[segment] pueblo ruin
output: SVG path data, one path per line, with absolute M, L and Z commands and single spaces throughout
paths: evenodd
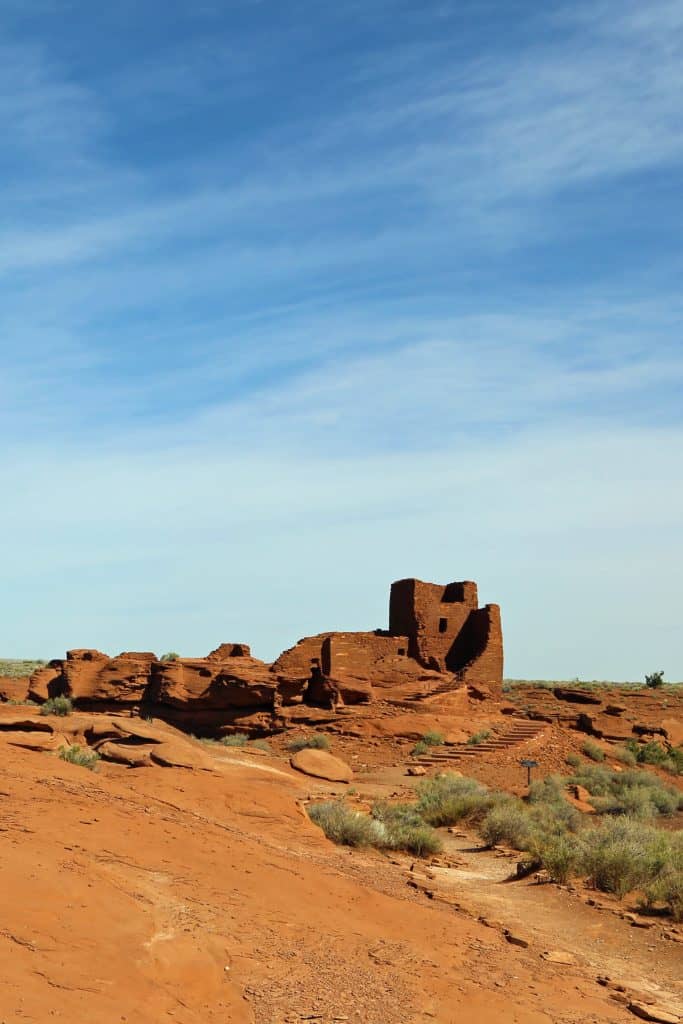
M 29 679 L 27 697 L 41 701 L 49 697 L 68 696 L 81 710 L 110 710 L 123 707 L 193 730 L 219 732 L 238 728 L 257 733 L 270 732 L 285 724 L 290 708 L 335 709 L 385 700 L 418 702 L 433 695 L 463 690 L 485 696 L 500 697 L 503 673 L 503 648 L 499 605 L 491 604 L 479 607 L 476 583 L 470 581 L 436 584 L 410 578 L 392 583 L 389 607 L 389 628 L 365 632 L 329 632 L 302 639 L 270 665 L 253 657 L 246 643 L 224 643 L 205 658 L 158 659 L 154 653 L 123 653 L 113 658 L 96 650 L 71 650 L 64 660 L 53 660 Z

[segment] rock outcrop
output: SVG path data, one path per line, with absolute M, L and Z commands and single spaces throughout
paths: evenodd
M 302 704 L 332 711 L 341 706 L 366 704 L 376 700 L 413 701 L 466 688 L 483 699 L 501 696 L 503 661 L 499 606 L 478 607 L 476 583 L 466 582 L 439 585 L 406 578 L 391 585 L 389 629 L 361 632 L 330 632 L 304 638 L 269 665 L 253 657 L 247 644 L 225 642 L 204 658 L 158 659 L 153 652 L 125 652 L 113 657 L 96 650 L 78 649 L 40 669 L 27 681 L 0 681 L 0 700 L 45 699 L 67 695 L 80 710 L 126 710 L 166 719 L 182 728 L 215 734 L 243 729 L 251 733 L 268 732 L 283 725 L 287 708 Z

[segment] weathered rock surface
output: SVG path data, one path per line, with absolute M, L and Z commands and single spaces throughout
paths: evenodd
M 41 700 L 66 694 L 81 709 L 113 710 L 117 707 L 140 708 L 190 729 L 200 725 L 213 731 L 236 726 L 236 715 L 269 715 L 271 720 L 257 728 L 272 732 L 283 709 L 303 704 L 333 710 L 339 706 L 365 704 L 374 700 L 413 701 L 462 690 L 484 699 L 500 697 L 502 682 L 502 637 L 498 605 L 478 606 L 476 584 L 468 582 L 439 585 L 403 579 L 391 586 L 389 630 L 366 632 L 330 632 L 303 639 L 269 665 L 251 656 L 248 644 L 224 642 L 204 658 L 157 659 L 153 652 L 128 652 L 112 657 L 98 650 L 74 649 L 65 658 L 37 671 L 27 684 L 3 683 L 0 692 Z
M 553 694 L 559 699 L 573 703 L 593 705 L 600 705 L 602 702 L 602 698 L 594 693 L 585 690 L 563 687 L 553 687 Z
M 295 753 L 290 760 L 292 767 L 299 771 L 311 776 L 334 782 L 350 782 L 354 776 L 351 769 L 345 762 L 324 750 L 306 748 Z
M 278 683 L 277 677 L 265 663 L 251 657 L 231 654 L 223 659 L 216 651 L 207 659 L 181 659 L 165 662 L 154 662 L 152 669 L 152 683 L 149 697 L 156 703 L 192 710 L 220 710 L 232 708 L 272 708 Z M 233 647 L 239 645 L 222 645 Z
M 641 1019 L 659 1024 L 678 1024 L 681 1019 L 679 1015 L 670 1011 L 664 1007 L 653 1004 L 652 1005 L 635 1001 L 628 1004 L 628 1009 Z

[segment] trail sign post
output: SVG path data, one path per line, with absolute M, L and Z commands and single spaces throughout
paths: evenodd
M 519 762 L 521 766 L 526 767 L 527 771 L 527 783 L 530 787 L 531 781 L 531 772 L 532 768 L 538 767 L 538 762 L 530 759 L 523 759 Z

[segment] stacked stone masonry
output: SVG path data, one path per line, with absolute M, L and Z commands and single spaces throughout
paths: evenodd
M 160 660 L 152 652 L 127 652 L 112 658 L 95 650 L 79 649 L 37 671 L 29 681 L 27 696 L 37 700 L 67 694 L 77 706 L 109 708 L 124 706 L 194 728 L 224 726 L 228 730 L 241 724 L 266 732 L 283 709 L 297 704 L 327 707 L 366 703 L 379 699 L 416 699 L 472 685 L 498 698 L 502 689 L 503 653 L 500 611 L 497 605 L 478 606 L 476 583 L 467 581 L 440 585 L 404 578 L 391 586 L 388 630 L 360 632 L 329 632 L 302 639 L 269 665 L 253 657 L 247 644 L 223 643 L 205 658 Z

